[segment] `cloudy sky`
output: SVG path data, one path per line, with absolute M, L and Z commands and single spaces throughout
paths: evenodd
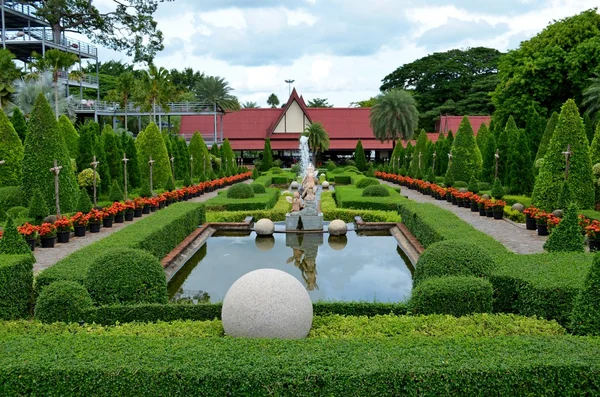
M 307 100 L 317 97 L 326 98 L 335 106 L 346 107 L 352 102 L 376 96 L 383 77 L 401 65 L 434 52 L 477 46 L 489 46 L 504 51 L 518 47 L 520 42 L 535 35 L 551 22 L 599 5 L 599 0 L 325 0 L 178 0 L 160 5 L 155 17 L 165 37 L 165 50 L 157 55 L 156 64 L 170 69 L 188 67 L 227 79 L 241 101 L 253 101 L 266 108 L 266 99 L 272 91 L 284 102 L 288 95 L 288 86 L 283 80 L 294 79 L 297 90 Z M 99 52 L 102 59 L 129 60 L 118 53 L 103 49 Z

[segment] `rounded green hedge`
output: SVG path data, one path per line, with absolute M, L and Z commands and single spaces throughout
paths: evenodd
M 361 179 L 356 183 L 356 187 L 359 188 L 363 189 L 369 186 L 376 185 L 380 185 L 379 181 L 375 178 L 367 177 Z
M 166 303 L 167 303 L 167 284 L 163 268 L 157 258 L 145 251 L 133 249 L 114 249 L 101 256 L 90 266 L 85 280 L 85 284 L 94 302 L 101 305 L 108 304 Z
M 263 184 L 259 183 L 253 183 L 250 185 L 255 195 L 256 194 L 261 194 L 266 192 L 265 186 Z
M 253 187 L 248 184 L 244 183 L 238 183 L 231 186 L 227 191 L 227 198 L 238 199 L 243 199 L 250 198 L 254 197 L 254 192 Z
M 76 322 L 84 320 L 84 312 L 93 306 L 93 301 L 85 287 L 78 283 L 73 281 L 59 281 L 51 284 L 42 290 L 36 302 L 34 316 L 38 320 L 45 323 L 51 323 L 59 321 L 64 322 Z
M 468 183 L 465 181 L 454 181 L 453 187 L 458 188 L 466 188 L 468 187 Z
M 279 174 L 283 173 L 283 170 L 279 167 L 271 167 L 268 172 L 272 173 L 273 174 Z
M 365 197 L 385 197 L 390 196 L 390 193 L 386 186 L 380 185 L 370 185 L 365 188 L 362 192 L 362 196 Z
M 492 258 L 485 250 L 470 242 L 457 240 L 447 240 L 432 244 L 425 250 L 418 260 L 413 277 L 413 285 L 415 286 L 424 280 L 432 277 L 455 276 L 466 276 L 489 277 L 493 269 L 495 264 Z
M 576 298 L 573 306 L 571 318 L 571 329 L 574 334 L 596 336 L 600 336 L 600 257 L 597 253 L 594 257 L 592 265 L 585 279 L 583 287 Z
M 450 277 L 437 277 L 428 279 L 422 282 L 413 289 L 410 304 L 411 311 L 415 314 L 444 314 L 456 316 L 458 317 L 475 313 L 490 313 L 492 309 L 493 295 L 493 288 L 491 284 L 488 280 L 472 276 L 452 276 Z

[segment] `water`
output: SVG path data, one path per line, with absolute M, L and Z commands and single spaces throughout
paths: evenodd
M 301 176 L 303 177 L 307 175 L 306 171 L 308 167 L 310 164 L 310 153 L 308 143 L 308 137 L 304 136 L 301 136 L 300 139 L 300 146 L 299 146 L 301 154 L 301 163 L 300 161 L 301 169 Z
M 363 236 L 352 233 L 340 238 L 330 237 L 326 234 L 284 234 L 276 233 L 273 237 L 257 238 L 255 234 L 240 236 L 213 236 L 169 283 L 169 297 L 183 298 L 212 303 L 222 301 L 229 287 L 244 274 L 260 268 L 273 268 L 285 271 L 297 278 L 307 289 L 312 300 L 343 301 L 396 302 L 405 300 L 410 296 L 412 285 L 412 268 L 392 236 Z

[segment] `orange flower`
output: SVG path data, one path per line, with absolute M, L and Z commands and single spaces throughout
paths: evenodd
M 17 227 L 17 229 L 19 233 L 20 234 L 27 239 L 35 238 L 36 233 L 37 233 L 39 228 L 26 222 L 24 225 Z
M 71 218 L 71 222 L 76 226 L 87 226 L 87 225 L 89 221 L 89 216 L 86 214 L 81 213 L 83 212 L 78 212 L 72 217 Z
M 67 217 L 61 217 L 54 222 L 54 225 L 57 230 L 63 232 L 67 231 L 71 231 L 72 225 L 72 220 Z
M 49 223 L 42 223 L 42 224 L 39 228 L 39 233 L 40 237 L 52 237 L 56 235 L 56 228 L 53 224 Z

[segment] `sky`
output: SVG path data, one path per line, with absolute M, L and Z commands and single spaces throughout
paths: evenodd
M 168 69 L 189 67 L 209 75 L 218 75 L 226 79 L 241 102 L 252 101 L 265 108 L 268 95 L 275 93 L 283 103 L 288 97 L 287 79 L 296 80 L 292 85 L 306 101 L 315 98 L 326 98 L 337 107 L 347 107 L 352 102 L 367 99 L 378 94 L 382 79 L 400 66 L 432 53 L 458 48 L 485 46 L 504 51 L 517 48 L 520 42 L 534 36 L 552 22 L 600 5 L 600 0 L 326 0 L 176 0 L 168 3 L 160 3 L 155 18 L 164 35 L 165 49 L 156 56 L 155 63 Z M 101 62 L 111 59 L 129 62 L 121 53 L 101 48 L 99 54 Z M 111 0 L 99 0 L 100 4 Z

